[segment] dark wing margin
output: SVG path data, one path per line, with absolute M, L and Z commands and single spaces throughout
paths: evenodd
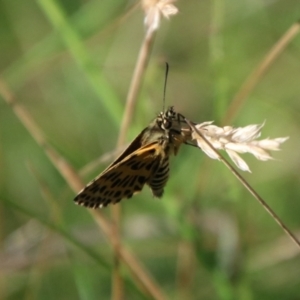
M 119 202 L 124 198 L 131 198 L 136 193 L 141 191 L 145 183 L 149 184 L 152 189 L 149 181 L 159 168 L 161 161 L 161 157 L 157 142 L 154 142 L 139 149 L 126 157 L 121 161 L 107 169 L 91 182 L 76 196 L 74 200 L 77 204 L 92 208 L 96 208 L 106 206 L 111 203 L 114 204 Z

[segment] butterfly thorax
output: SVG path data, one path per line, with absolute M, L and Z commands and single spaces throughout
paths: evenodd
M 175 154 L 176 155 L 178 151 L 181 144 L 185 142 L 186 138 L 182 132 L 183 120 L 184 117 L 174 111 L 173 107 L 169 107 L 165 112 L 161 112 L 153 122 L 143 131 L 142 144 L 147 144 L 156 141 L 158 141 L 165 153 L 165 155 Z

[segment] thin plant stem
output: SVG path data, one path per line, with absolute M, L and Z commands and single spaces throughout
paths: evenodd
M 146 34 L 146 35 L 142 44 L 137 61 L 127 96 L 125 109 L 123 117 L 121 124 L 119 137 L 117 145 L 120 147 L 124 144 L 126 135 L 136 106 L 137 101 L 137 97 L 142 84 L 142 80 L 143 80 L 147 65 L 154 38 L 154 32 L 151 34 Z
M 121 125 L 117 144 L 117 148 L 121 147 L 125 143 L 125 139 L 133 116 L 137 101 L 138 94 L 140 90 L 146 69 L 151 51 L 155 34 L 154 30 L 150 33 L 147 32 L 141 46 L 138 57 L 133 74 L 131 82 L 127 96 L 125 108 Z M 123 298 L 123 285 L 120 273 L 120 265 L 118 257 L 115 254 L 114 263 L 114 268 L 112 284 L 113 297 L 111 298 L 114 300 L 119 300 Z M 117 205 L 112 207 L 112 216 L 116 226 L 114 232 L 116 236 L 116 241 L 120 242 L 120 234 L 121 210 L 121 206 Z
M 288 45 L 295 37 L 299 33 L 300 29 L 300 20 L 292 25 L 270 50 L 261 62 L 253 72 L 249 76 L 242 85 L 239 90 L 234 97 L 228 109 L 225 117 L 222 123 L 228 125 L 233 118 L 238 112 L 241 108 L 244 103 L 245 103 L 246 99 L 255 87 L 259 82 L 261 78 L 265 75 L 273 63 L 285 49 Z
M 220 161 L 222 161 L 225 165 L 242 184 L 248 191 L 264 208 L 272 217 L 300 249 L 300 242 L 297 238 L 284 223 L 280 218 L 273 210 L 263 199 L 250 185 L 235 169 L 213 146 L 197 128 L 190 121 L 186 119 L 187 124 L 189 125 L 194 132 L 196 132 L 199 137 L 205 141 L 217 156 Z

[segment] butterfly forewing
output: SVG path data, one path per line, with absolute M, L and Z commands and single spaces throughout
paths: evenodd
M 111 203 L 115 204 L 123 198 L 130 198 L 132 195 L 141 191 L 145 183 L 147 183 L 153 176 L 159 168 L 163 159 L 163 154 L 161 151 L 162 148 L 158 147 L 159 143 L 154 142 L 150 144 L 142 147 L 128 156 L 120 162 L 111 166 L 85 187 L 77 196 L 75 200 L 78 204 L 93 208 L 105 206 Z

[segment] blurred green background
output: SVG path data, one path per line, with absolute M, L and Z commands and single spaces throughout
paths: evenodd
M 221 163 L 209 159 L 198 149 L 184 146 L 171 163 L 171 175 L 162 200 L 153 199 L 147 186 L 138 196 L 121 202 L 123 212 L 122 231 L 124 242 L 143 263 L 171 299 L 300 299 L 300 251 L 258 203 L 244 189 Z M 27 109 L 47 137 L 50 144 L 78 170 L 115 148 L 127 92 L 144 33 L 143 14 L 133 1 L 86 0 L 36 1 L 21 1 L 1 0 L 0 5 L 0 63 L 1 77 L 14 93 L 17 101 Z M 110 246 L 87 210 L 73 204 L 74 194 L 67 184 L 0 95 L 0 299 L 110 299 L 112 254 Z M 166 102 L 189 119 L 198 122 L 214 120 L 218 124 L 226 114 L 227 108 L 244 81 L 278 40 L 300 18 L 300 4 L 298 0 L 273 1 L 221 0 L 209 1 L 177 1 L 179 13 L 168 21 L 164 20 L 157 34 L 132 124 L 127 140 L 134 138 L 162 108 L 165 61 L 170 65 Z M 257 161 L 249 155 L 244 155 L 253 173 L 244 175 L 250 183 L 279 215 L 293 232 L 300 235 L 300 141 L 300 36 L 296 36 L 260 81 L 230 125 L 239 126 L 266 122 L 262 138 L 290 136 L 280 152 L 273 153 L 275 160 L 267 162 Z M 128 270 L 123 268 L 127 299 L 149 299 L 137 287 Z M 108 161 L 82 177 L 86 183 L 107 166 Z

